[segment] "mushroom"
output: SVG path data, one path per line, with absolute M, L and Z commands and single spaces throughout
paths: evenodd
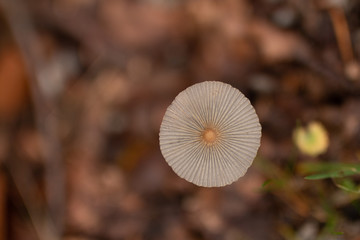
M 237 89 L 228 84 L 214 81 L 206 81 L 189 87 L 180 93 L 168 108 L 161 124 L 159 138 L 161 151 L 166 161 L 178 176 L 199 186 L 210 187 L 218 187 L 227 185 L 232 183 L 245 174 L 252 163 L 260 145 L 261 127 L 258 117 L 249 100 Z

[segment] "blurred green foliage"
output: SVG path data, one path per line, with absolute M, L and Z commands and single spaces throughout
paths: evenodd
M 300 171 L 306 174 L 311 174 L 305 177 L 305 179 L 309 180 L 332 179 L 335 185 L 341 189 L 347 191 L 360 194 L 360 185 L 355 183 L 355 182 L 351 177 L 355 175 L 360 175 L 360 164 L 342 163 L 304 163 L 300 165 Z

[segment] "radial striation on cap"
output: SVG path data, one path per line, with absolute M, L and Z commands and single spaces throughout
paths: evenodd
M 240 91 L 228 84 L 213 81 L 209 81 L 196 84 L 186 89 L 179 94 L 168 108 L 164 116 L 160 129 L 160 149 L 165 159 L 177 175 L 199 186 L 210 187 L 218 187 L 230 184 L 245 174 L 252 163 L 260 146 L 261 128 L 258 117 L 249 101 Z

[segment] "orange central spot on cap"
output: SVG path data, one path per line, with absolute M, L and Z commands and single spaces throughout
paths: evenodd
M 217 137 L 217 134 L 215 130 L 211 129 L 206 129 L 203 133 L 202 135 L 203 139 L 206 143 L 210 144 L 214 143 Z

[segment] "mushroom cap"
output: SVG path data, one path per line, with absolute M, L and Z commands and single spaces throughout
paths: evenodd
M 244 175 L 255 157 L 260 144 L 261 132 L 261 126 L 257 115 L 249 100 L 237 89 L 228 84 L 214 81 L 207 81 L 190 86 L 179 94 L 168 108 L 164 116 L 160 129 L 160 148 L 164 158 L 177 175 L 199 186 L 210 187 L 218 187 L 228 185 Z

